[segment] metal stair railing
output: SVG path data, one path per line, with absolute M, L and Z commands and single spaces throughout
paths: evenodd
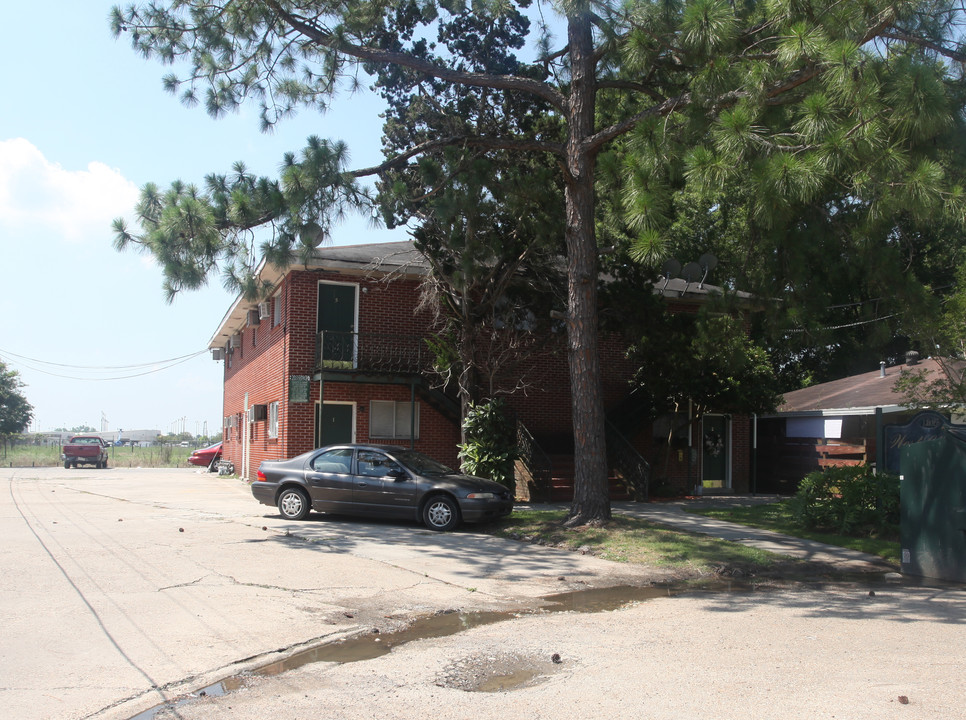
M 534 486 L 546 502 L 551 502 L 552 470 L 552 464 L 549 457 L 536 441 L 523 423 L 517 421 L 517 441 L 520 461 L 532 480 Z
M 642 502 L 648 501 L 649 495 L 650 465 L 616 427 L 612 422 L 606 421 L 606 441 L 609 466 L 620 473 L 620 480 L 625 486 L 635 501 Z

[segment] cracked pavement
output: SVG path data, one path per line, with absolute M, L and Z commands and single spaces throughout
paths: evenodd
M 128 719 L 165 701 L 319 641 L 343 637 L 363 629 L 394 630 L 414 616 L 452 609 L 502 610 L 532 607 L 546 594 L 581 587 L 644 582 L 654 574 L 554 549 L 511 543 L 467 530 L 439 535 L 414 524 L 373 522 L 314 515 L 304 523 L 289 523 L 253 500 L 246 483 L 195 469 L 1 469 L 0 520 L 5 541 L 0 548 L 0 624 L 0 704 L 6 717 Z

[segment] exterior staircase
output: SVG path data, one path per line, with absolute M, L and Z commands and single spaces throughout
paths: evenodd
M 574 494 L 575 461 L 572 443 L 568 438 L 545 438 L 540 442 L 533 438 L 523 425 L 518 424 L 518 443 L 521 449 L 521 458 L 516 462 L 517 494 L 519 498 L 536 502 L 571 502 Z M 609 430 L 608 444 L 609 476 L 609 495 L 612 500 L 646 500 L 649 466 L 618 432 Z
M 553 469 L 550 487 L 550 502 L 569 502 L 573 499 L 575 471 L 574 466 L 574 455 L 570 454 L 558 454 L 550 456 Z M 625 500 L 632 499 L 631 495 L 624 486 L 621 480 L 612 469 L 608 471 L 609 496 L 611 500 Z

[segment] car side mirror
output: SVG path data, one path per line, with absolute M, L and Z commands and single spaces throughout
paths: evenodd
M 408 475 L 405 471 L 400 468 L 394 468 L 388 471 L 387 476 L 392 478 L 397 481 L 404 480 L 408 479 Z

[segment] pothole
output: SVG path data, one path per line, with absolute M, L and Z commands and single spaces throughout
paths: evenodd
M 472 692 L 505 692 L 533 686 L 546 681 L 563 667 L 563 663 L 558 656 L 546 657 L 513 653 L 501 653 L 482 656 L 476 655 L 463 658 L 447 666 L 435 680 L 436 686 Z
M 311 664 L 324 662 L 342 664 L 371 660 L 388 653 L 395 647 L 417 640 L 446 637 L 474 628 L 528 615 L 565 612 L 595 613 L 612 611 L 634 603 L 679 594 L 680 590 L 669 587 L 618 586 L 602 588 L 590 588 L 544 596 L 545 606 L 533 610 L 463 612 L 458 610 L 446 611 L 418 619 L 402 630 L 382 633 L 374 629 L 341 641 L 319 645 L 263 665 L 243 675 L 233 676 L 205 688 L 197 694 L 171 701 L 141 713 L 130 720 L 156 720 L 164 710 L 176 708 L 202 695 L 212 696 L 223 695 L 242 685 L 247 678 L 275 676 Z M 541 682 L 560 669 L 559 657 L 541 658 L 532 655 L 509 655 L 486 658 L 467 658 L 453 665 L 451 673 L 443 673 L 443 681 L 456 683 L 446 686 L 479 692 L 494 692 L 525 687 Z M 744 590 L 751 589 L 742 585 L 728 583 L 716 587 L 715 592 Z

